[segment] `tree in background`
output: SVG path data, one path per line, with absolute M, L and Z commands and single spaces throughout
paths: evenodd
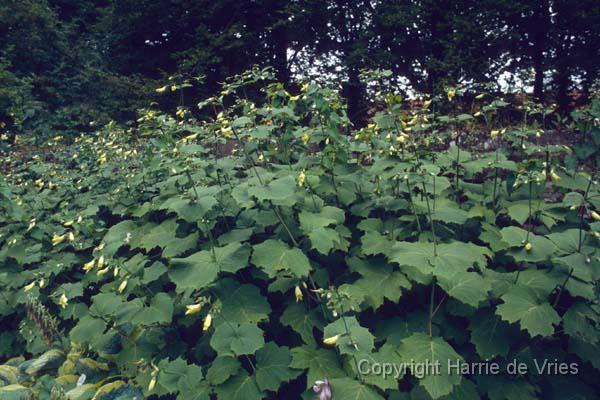
M 539 100 L 556 100 L 565 111 L 571 105 L 570 93 L 577 88 L 584 99 L 598 76 L 600 62 L 600 4 L 593 0 L 522 0 L 514 3 L 504 0 L 458 0 L 443 2 L 432 0 L 252 0 L 5 0 L 0 5 L 0 78 L 5 85 L 0 93 L 0 113 L 15 119 L 19 129 L 46 134 L 56 131 L 80 131 L 93 129 L 91 122 L 103 123 L 113 118 L 122 122 L 135 119 L 136 110 L 155 100 L 162 108 L 173 108 L 184 103 L 189 105 L 217 91 L 219 82 L 256 64 L 275 67 L 277 79 L 292 91 L 297 80 L 314 76 L 330 83 L 339 83 L 348 104 L 348 115 L 357 127 L 364 124 L 368 105 L 366 88 L 359 78 L 362 68 L 383 68 L 392 70 L 395 77 L 403 77 L 410 88 L 422 92 L 435 92 L 446 86 L 461 83 L 476 88 L 481 85 L 498 84 L 500 77 L 527 75 L 525 83 Z M 158 96 L 155 92 L 170 76 L 182 81 L 200 78 L 202 83 L 172 96 Z

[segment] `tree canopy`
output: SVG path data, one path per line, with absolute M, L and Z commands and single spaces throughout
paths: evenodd
M 277 79 L 290 89 L 304 77 L 313 76 L 341 86 L 341 93 L 348 101 L 348 116 L 359 125 L 366 112 L 366 88 L 359 78 L 361 69 L 388 69 L 403 80 L 399 90 L 433 92 L 447 85 L 491 86 L 521 84 L 531 88 L 537 98 L 556 100 L 562 108 L 568 107 L 570 93 L 575 89 L 584 99 L 597 78 L 600 56 L 600 4 L 593 0 L 572 1 L 568 0 L 455 0 L 447 2 L 428 0 L 349 1 L 345 0 L 200 0 L 4 0 L 0 9 L 0 119 L 17 124 L 20 129 L 44 133 L 56 130 L 84 131 L 97 122 L 132 120 L 137 109 L 157 100 L 163 108 L 175 107 L 182 98 L 158 98 L 154 90 L 170 78 L 179 82 L 191 81 L 196 83 L 185 92 L 187 104 L 214 93 L 226 77 L 239 73 L 254 65 L 274 67 Z

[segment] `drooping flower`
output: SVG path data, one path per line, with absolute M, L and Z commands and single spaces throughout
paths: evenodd
M 53 246 L 56 246 L 60 244 L 65 241 L 66 237 L 66 235 L 58 235 L 55 233 L 54 233 L 52 238 L 52 242 Z
M 118 292 L 121 293 L 126 289 L 128 281 L 126 280 L 122 281 L 118 288 Z
M 298 286 L 296 286 L 294 291 L 296 302 L 299 302 L 303 300 L 303 293 L 300 287 Z
M 338 333 L 337 335 L 327 338 L 325 338 L 322 343 L 328 346 L 335 346 L 337 343 L 340 337 L 340 336 Z
M 157 380 L 156 376 L 152 376 L 152 377 L 149 383 L 148 388 L 148 392 L 152 392 L 155 387 Z
M 37 282 L 33 281 L 31 283 L 23 287 L 24 292 L 28 292 L 29 291 L 35 287 L 35 283 Z
M 63 293 L 60 297 L 58 303 L 60 307 L 64 309 L 68 304 L 68 300 L 67 296 Z
M 205 333 L 209 329 L 212 323 L 212 318 L 211 314 L 208 314 L 205 319 L 203 325 L 202 329 Z
M 83 270 L 86 272 L 90 272 L 94 267 L 95 264 L 96 266 L 96 261 L 94 258 L 94 260 L 87 262 L 84 264 L 83 265 Z
M 598 212 L 592 211 L 591 214 L 591 216 L 594 220 L 599 221 L 600 221 L 600 214 L 596 213 Z
M 305 145 L 307 145 L 309 142 L 311 137 L 309 133 L 305 132 L 302 137 L 302 140 Z
M 198 303 L 196 304 L 186 305 L 186 310 L 185 315 L 192 315 L 196 314 L 200 312 L 202 307 L 202 304 Z
M 456 94 L 456 91 L 453 89 L 449 89 L 447 93 L 447 97 L 449 101 L 452 101 Z
M 303 187 L 303 186 L 305 182 L 306 176 L 303 170 L 298 176 L 297 178 L 297 182 L 298 186 Z
M 530 242 L 527 242 L 524 247 L 526 251 L 531 251 L 533 246 L 532 245 Z

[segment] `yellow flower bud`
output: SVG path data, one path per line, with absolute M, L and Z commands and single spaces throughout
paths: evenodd
M 226 138 L 232 137 L 233 131 L 231 127 L 226 127 L 221 129 L 221 134 Z
M 482 99 L 485 95 L 486 94 L 482 93 L 476 96 L 474 97 L 479 100 Z
M 600 221 L 600 216 L 597 212 L 593 211 L 591 212 L 591 216 L 594 220 L 599 221 Z
M 107 268 L 102 269 L 98 270 L 97 274 L 98 276 L 102 276 L 109 272 L 110 270 L 111 269 L 107 267 Z
M 156 376 L 152 376 L 152 377 L 149 383 L 148 387 L 148 391 L 151 392 L 152 392 L 155 387 L 157 380 Z
M 118 292 L 121 293 L 126 289 L 128 281 L 126 280 L 122 281 L 118 288 Z
M 527 242 L 524 247 L 526 251 L 531 251 L 533 246 L 532 245 L 530 242 Z
M 59 299 L 58 303 L 60 307 L 64 309 L 68 304 L 68 299 L 64 293 L 63 293 Z
M 88 262 L 83 265 L 83 270 L 86 272 L 88 272 L 94 268 L 95 264 L 95 259 L 92 260 Z
M 296 302 L 299 302 L 303 300 L 303 293 L 300 287 L 298 286 L 296 286 L 294 291 Z
M 212 323 L 212 318 L 211 314 L 208 314 L 205 319 L 203 325 L 202 329 L 205 333 L 209 329 Z
M 62 243 L 66 239 L 66 235 L 60 235 L 60 236 L 55 233 L 54 235 L 53 233 L 52 242 L 53 246 L 56 246 Z
M 35 218 L 33 219 L 32 219 L 28 227 L 27 232 L 29 232 L 36 226 L 36 222 Z
M 310 134 L 306 133 L 304 133 L 302 137 L 302 140 L 305 145 L 307 145 L 309 142 L 311 137 Z
M 447 96 L 449 101 L 452 101 L 456 94 L 456 91 L 453 89 L 452 89 L 447 92 Z
M 302 187 L 303 186 L 305 182 L 306 176 L 303 170 L 298 176 L 297 178 L 297 182 L 298 186 Z
M 23 288 L 24 292 L 28 292 L 29 291 L 35 287 L 35 281 L 32 281 L 31 283 L 27 285 Z
M 490 136 L 493 138 L 498 136 L 499 132 L 498 130 L 493 130 L 490 132 Z
M 68 237 L 69 241 L 73 241 L 75 240 L 75 236 L 74 236 L 73 232 L 69 232 L 68 235 Z
M 185 315 L 191 315 L 196 314 L 200 312 L 202 307 L 202 304 L 193 304 L 191 305 L 186 305 L 186 310 Z
M 100 256 L 100 258 L 98 260 L 98 269 L 102 269 L 103 268 L 105 263 L 105 259 L 104 256 Z
M 339 334 L 332 337 L 326 338 L 323 341 L 323 343 L 328 346 L 335 346 L 338 341 L 340 337 L 340 335 Z

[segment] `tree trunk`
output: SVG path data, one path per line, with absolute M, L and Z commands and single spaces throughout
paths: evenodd
M 273 61 L 273 65 L 276 71 L 276 75 L 278 82 L 283 83 L 284 87 L 288 87 L 290 82 L 290 74 L 289 67 L 287 62 L 288 40 L 287 28 L 283 22 L 278 22 L 272 31 L 274 59 Z
M 549 11 L 549 5 L 547 0 L 541 0 L 537 5 L 534 11 L 534 16 L 532 22 L 532 40 L 533 46 L 532 53 L 533 65 L 535 73 L 534 84 L 534 96 L 540 101 L 544 101 L 544 82 L 543 82 L 545 70 L 544 61 L 544 52 L 546 48 L 546 37 L 548 33 Z
M 348 107 L 347 110 L 348 117 L 355 127 L 360 128 L 366 126 L 367 120 L 367 114 L 365 104 L 366 89 L 364 84 L 360 81 L 358 68 L 354 67 L 348 69 L 349 81 L 345 86 L 343 91 L 343 95 L 347 100 Z

